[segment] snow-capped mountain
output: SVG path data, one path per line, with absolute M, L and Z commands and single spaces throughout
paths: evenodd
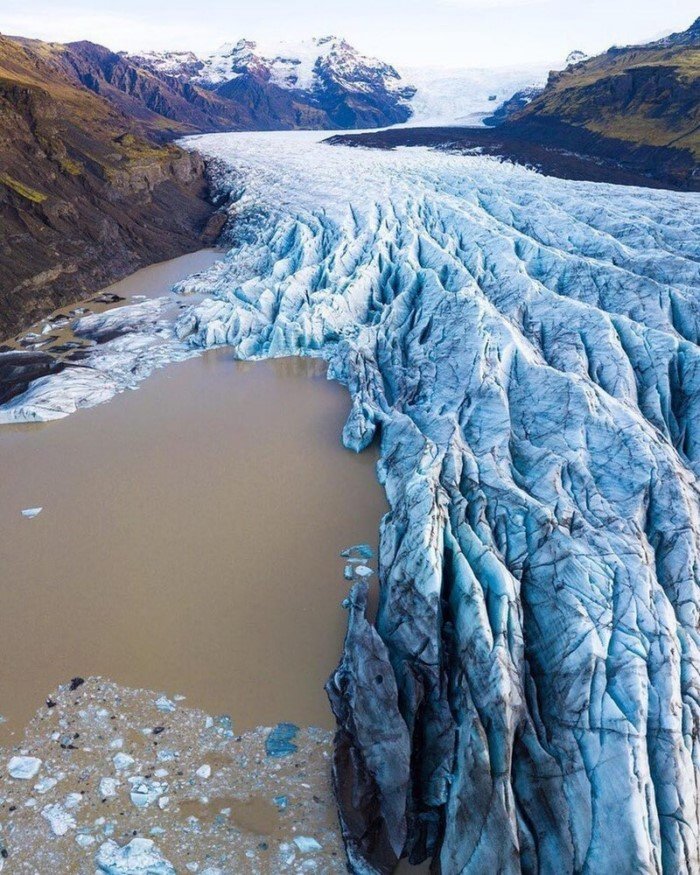
M 127 58 L 141 67 L 157 74 L 185 79 L 195 78 L 204 66 L 203 61 L 192 51 L 150 51 L 140 54 L 132 55 L 121 53 L 123 57 Z
M 202 60 L 204 65 L 196 78 L 205 85 L 215 86 L 247 74 L 271 83 L 281 88 L 314 91 L 330 81 L 348 91 L 366 93 L 378 88 L 401 93 L 409 98 L 414 91 L 402 81 L 398 72 L 390 65 L 380 60 L 363 55 L 342 38 L 327 36 L 294 43 L 281 43 L 267 47 L 254 41 L 243 39 L 234 44 L 229 43 Z
M 254 105 L 259 116 L 259 127 L 348 127 L 379 126 L 406 121 L 411 113 L 408 104 L 416 89 L 403 80 L 395 68 L 383 61 L 364 55 L 342 38 L 326 36 L 293 43 L 281 43 L 269 46 L 247 39 L 225 44 L 209 55 L 200 57 L 191 52 L 147 52 L 122 56 L 146 71 L 165 80 L 185 83 L 247 107 Z
M 383 60 L 367 56 L 339 36 L 323 36 L 299 41 L 268 44 L 248 39 L 229 42 L 210 54 L 200 56 L 191 51 L 152 51 L 115 54 L 89 43 L 74 43 L 66 47 L 66 58 L 82 84 L 104 95 L 127 114 L 142 116 L 144 105 L 156 131 L 161 131 L 163 117 L 174 132 L 237 130 L 374 128 L 402 124 L 425 126 L 480 125 L 489 117 L 499 118 L 511 105 L 509 101 L 515 93 L 519 109 L 544 87 L 550 70 L 567 68 L 584 60 L 583 52 L 572 52 L 565 61 L 522 69 L 446 69 L 414 67 L 399 70 Z

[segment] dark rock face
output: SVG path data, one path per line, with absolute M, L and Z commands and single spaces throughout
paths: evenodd
M 60 306 L 74 301 L 150 262 L 176 256 L 201 246 L 199 235 L 212 212 L 201 158 L 174 146 L 160 146 L 140 134 L 140 128 L 99 95 L 77 84 L 61 67 L 23 43 L 0 37 L 0 225 L 0 337 L 7 337 Z M 94 63 L 113 63 L 115 56 L 98 54 Z
M 494 127 L 503 123 L 516 114 L 525 109 L 532 101 L 536 97 L 542 92 L 541 88 L 532 87 L 518 91 L 510 98 L 499 106 L 492 115 L 484 119 L 484 124 L 488 127 Z
M 355 585 L 348 600 L 349 620 L 343 659 L 325 687 L 338 725 L 335 742 L 333 777 L 343 834 L 350 862 L 355 872 L 391 875 L 404 851 L 407 834 L 406 801 L 409 785 L 411 752 L 408 730 L 398 709 L 396 683 L 386 647 L 366 616 L 368 584 L 360 582 Z

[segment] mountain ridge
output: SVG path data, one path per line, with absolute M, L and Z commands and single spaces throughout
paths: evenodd
M 561 71 L 552 72 L 544 89 L 523 107 L 517 108 L 504 122 L 519 125 L 521 130 L 534 123 L 540 132 L 550 128 L 555 142 L 575 146 L 576 128 L 582 128 L 601 137 L 622 141 L 633 146 L 649 146 L 688 150 L 696 160 L 700 159 L 700 17 L 688 29 L 647 44 L 612 48 L 598 56 L 581 60 Z
M 258 43 L 248 40 L 227 44 L 203 59 L 191 52 L 120 53 L 86 40 L 62 44 L 12 37 L 19 44 L 133 118 L 152 136 L 163 141 L 190 133 L 235 130 L 335 129 L 385 126 L 406 121 L 412 113 L 407 103 L 416 91 L 402 81 L 398 72 L 387 63 L 361 54 L 344 39 L 325 37 L 304 41 L 299 55 L 274 53 L 270 58 L 256 49 Z

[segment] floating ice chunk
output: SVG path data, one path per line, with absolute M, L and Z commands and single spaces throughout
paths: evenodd
M 340 554 L 342 558 L 359 558 L 367 560 L 373 558 L 374 554 L 373 550 L 369 544 L 361 544 L 359 545 L 355 545 L 345 549 Z
M 215 718 L 215 730 L 218 735 L 225 738 L 233 738 L 233 724 L 232 719 L 229 715 L 223 714 L 225 715 L 220 715 Z
M 75 828 L 77 824 L 75 819 L 61 804 L 57 803 L 46 806 L 42 811 L 42 815 L 48 822 L 54 835 L 59 836 L 63 836 L 70 830 Z
M 357 575 L 364 578 L 371 576 L 374 572 L 372 569 L 365 565 L 359 565 L 355 570 Z
M 313 853 L 322 850 L 322 847 L 314 837 L 298 836 L 294 838 L 294 842 L 299 850 L 303 853 Z
M 122 753 L 118 753 L 113 757 L 113 761 L 115 768 L 120 771 L 128 768 L 133 765 L 135 761 L 134 758 L 127 754 Z
M 176 760 L 178 756 L 177 752 L 170 749 L 163 748 L 158 751 L 156 755 L 157 760 L 161 762 L 168 762 Z
M 175 711 L 177 707 L 174 702 L 168 699 L 165 695 L 161 695 L 156 701 L 156 707 L 161 711 L 166 713 L 170 713 Z
M 24 756 L 14 756 L 9 760 L 8 767 L 8 771 L 11 777 L 16 779 L 29 780 L 34 778 L 37 774 L 42 765 L 42 760 L 36 757 Z
M 89 847 L 94 844 L 96 840 L 94 836 L 86 833 L 80 833 L 75 836 L 75 841 L 81 848 L 85 848 Z
M 118 779 L 111 777 L 104 777 L 100 780 L 99 789 L 100 798 L 109 798 L 117 795 L 117 790 L 120 785 L 120 781 Z
M 133 839 L 126 846 L 120 847 L 115 841 L 110 840 L 102 844 L 96 856 L 95 861 L 98 871 L 112 875 L 176 875 L 176 870 L 169 861 L 164 858 L 152 840 L 138 837 Z
M 290 723 L 280 723 L 268 734 L 265 744 L 267 756 L 277 758 L 289 756 L 297 751 L 297 745 L 292 743 L 300 728 Z
M 273 800 L 274 803 L 278 808 L 281 811 L 286 809 L 288 804 L 288 797 L 285 795 L 279 795 L 281 796 L 274 797 Z
M 57 778 L 47 776 L 40 779 L 34 786 L 34 790 L 38 793 L 42 795 L 46 793 L 58 784 Z
M 43 510 L 43 507 L 34 507 L 28 508 L 22 510 L 21 512 L 24 517 L 28 519 L 34 518 L 40 514 Z
M 352 565 L 349 564 L 345 566 L 343 574 L 346 580 L 352 580 L 354 575 L 354 569 Z
M 199 778 L 208 779 L 211 775 L 211 766 L 207 764 L 203 764 L 200 768 L 197 769 L 196 774 Z
M 155 781 L 151 781 L 142 777 L 138 776 L 129 778 L 129 782 L 131 785 L 130 797 L 132 802 L 137 808 L 146 808 L 166 792 L 168 784 Z

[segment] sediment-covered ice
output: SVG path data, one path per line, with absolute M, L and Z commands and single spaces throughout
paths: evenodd
M 191 144 L 224 162 L 219 185 L 231 192 L 237 222 L 233 253 L 193 288 L 211 296 L 181 316 L 177 333 L 197 347 L 231 343 L 239 356 L 324 355 L 353 398 L 343 440 L 357 451 L 381 434 L 380 476 L 392 508 L 381 524 L 379 636 L 361 625 L 362 600 L 355 602 L 344 662 L 329 688 L 341 728 L 335 765 L 345 830 L 355 872 L 391 871 L 396 856 L 438 857 L 441 873 L 696 872 L 700 866 L 699 769 L 700 694 L 698 464 L 700 460 L 700 203 L 698 196 L 555 180 L 488 159 L 406 150 L 384 153 L 319 145 L 308 135 L 209 135 Z M 406 732 L 388 725 L 400 713 Z
M 0 406 L 0 424 L 54 420 L 110 400 L 119 393 L 134 388 L 155 370 L 165 365 L 192 357 L 198 353 L 177 338 L 174 328 L 177 309 L 171 297 L 164 296 L 75 319 L 72 329 L 76 337 L 95 344 L 66 357 L 63 368 L 31 382 L 25 390 Z
M 342 437 L 349 448 L 361 450 L 380 434 L 379 476 L 391 507 L 381 526 L 379 611 L 374 631 L 365 616 L 363 583 L 352 592 L 346 654 L 328 689 L 340 725 L 335 766 L 344 833 L 355 873 L 390 872 L 399 855 L 438 858 L 441 873 L 694 873 L 700 870 L 700 630 L 698 466 L 700 462 L 700 201 L 698 196 L 557 180 L 490 159 L 412 150 L 379 152 L 322 145 L 315 134 L 212 134 L 188 142 L 218 161 L 218 182 L 234 218 L 230 255 L 184 289 L 207 295 L 179 316 L 174 332 L 183 351 L 230 344 L 240 358 L 311 354 L 328 359 L 330 375 L 348 385 L 353 405 Z

